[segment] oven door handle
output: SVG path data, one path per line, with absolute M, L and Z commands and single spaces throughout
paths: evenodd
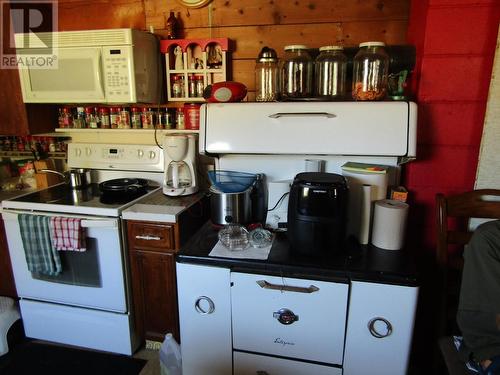
M 272 284 L 264 280 L 259 280 L 255 282 L 262 288 L 265 289 L 294 292 L 301 293 L 308 293 L 308 294 L 319 291 L 320 289 L 313 285 L 308 286 L 310 287 L 300 287 L 296 286 L 280 285 Z
M 107 228 L 112 227 L 110 228 L 115 228 L 119 225 L 118 224 L 117 220 L 81 220 L 81 227 L 86 228 Z

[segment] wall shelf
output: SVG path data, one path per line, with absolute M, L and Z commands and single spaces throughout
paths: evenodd
M 0 157 L 21 157 L 34 158 L 33 152 L 29 151 L 0 151 Z M 66 152 L 50 152 L 46 154 L 49 158 L 56 159 L 66 159 Z
M 123 133 L 150 134 L 154 133 L 155 129 L 101 129 L 87 128 L 83 129 L 79 128 L 56 128 L 55 131 L 57 133 L 63 133 L 69 135 L 72 133 Z M 198 133 L 200 130 L 182 129 L 156 129 L 157 132 L 166 134 L 175 133 Z

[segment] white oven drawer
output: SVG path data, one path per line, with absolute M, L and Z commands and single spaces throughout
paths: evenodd
M 231 289 L 232 309 L 233 348 L 241 350 L 334 364 L 342 364 L 346 320 L 348 284 L 301 279 L 287 278 L 239 273 L 231 273 L 231 280 L 233 284 Z
M 323 375 L 342 375 L 342 369 L 340 368 L 321 365 L 279 358 L 240 352 L 233 352 L 234 366 L 234 375 L 254 375 L 258 374 L 267 375 L 302 375 L 306 374 Z

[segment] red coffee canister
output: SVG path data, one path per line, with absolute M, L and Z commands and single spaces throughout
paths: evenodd
M 187 103 L 183 106 L 184 115 L 185 119 L 185 129 L 195 130 L 199 130 L 200 116 L 200 110 L 201 104 Z

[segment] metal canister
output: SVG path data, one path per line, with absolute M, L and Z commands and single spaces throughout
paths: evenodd
M 256 101 L 260 102 L 275 101 L 279 98 L 280 89 L 279 78 L 279 68 L 277 55 L 274 49 L 267 47 L 263 47 L 258 56 L 255 68 Z

